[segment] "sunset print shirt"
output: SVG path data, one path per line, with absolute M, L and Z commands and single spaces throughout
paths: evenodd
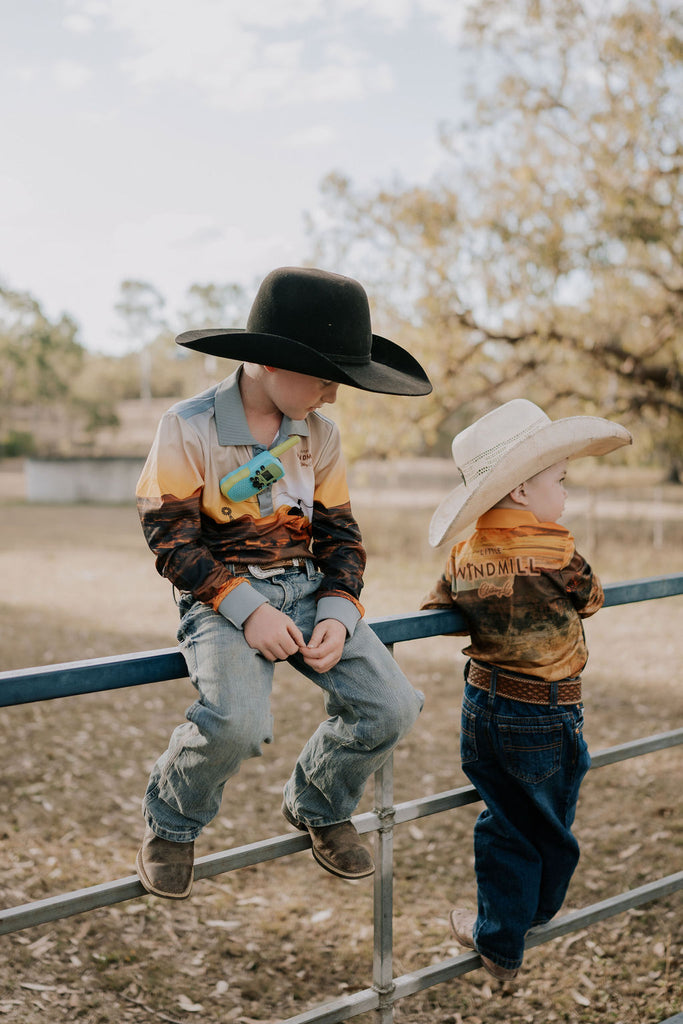
M 421 608 L 442 608 L 456 606 L 462 613 L 469 627 L 457 635 L 471 635 L 471 644 L 463 650 L 471 658 L 550 681 L 578 676 L 584 667 L 588 656 L 581 619 L 594 613 L 603 605 L 604 595 L 600 581 L 575 548 L 571 534 L 557 523 L 540 523 L 531 512 L 508 509 L 494 509 L 481 516 L 472 535 L 452 548 L 443 574 L 434 589 L 423 601 Z
M 265 599 L 250 586 L 248 578 L 232 573 L 231 563 L 267 565 L 292 557 L 312 558 L 322 573 L 316 618 L 339 618 L 351 633 L 363 610 L 359 600 L 366 558 L 357 523 L 352 515 L 338 427 L 318 411 L 297 422 L 284 417 L 278 434 L 269 448 L 295 434 L 301 441 L 279 457 L 286 474 L 261 493 L 236 504 L 220 492 L 219 480 L 265 449 L 253 439 L 248 427 L 239 391 L 240 368 L 234 374 L 199 395 L 176 404 L 163 415 L 137 486 L 137 506 L 147 543 L 156 556 L 157 570 L 181 591 L 189 592 L 198 600 L 220 610 L 238 626 Z

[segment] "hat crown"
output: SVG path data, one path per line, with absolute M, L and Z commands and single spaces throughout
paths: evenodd
M 550 419 L 540 407 L 525 399 L 515 399 L 493 410 L 469 426 L 454 438 L 452 444 L 452 453 L 456 466 L 467 488 L 475 487 L 478 480 L 488 475 L 504 458 L 511 449 L 549 423 Z
M 247 331 L 256 334 L 272 335 L 295 340 L 340 363 L 363 365 L 371 362 L 372 338 L 369 302 L 365 291 L 358 281 L 340 275 L 311 269 L 285 267 L 272 271 L 262 282 L 252 305 L 247 324 Z

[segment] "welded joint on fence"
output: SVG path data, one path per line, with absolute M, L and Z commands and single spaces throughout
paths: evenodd
M 396 809 L 394 805 L 387 807 L 375 808 L 374 812 L 378 820 L 378 824 L 376 831 L 380 833 L 385 833 L 392 832 L 395 826 L 396 820 Z
M 378 1017 L 376 1018 L 377 1024 L 390 1024 L 393 1020 L 393 1006 L 395 1001 L 396 985 L 392 980 L 390 984 L 382 986 L 373 984 L 372 989 L 378 996 L 377 1011 Z

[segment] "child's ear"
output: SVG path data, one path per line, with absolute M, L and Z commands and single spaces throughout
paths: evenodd
M 514 488 L 509 494 L 508 496 L 514 503 L 526 506 L 528 503 L 528 497 L 526 491 L 526 486 L 524 482 Z

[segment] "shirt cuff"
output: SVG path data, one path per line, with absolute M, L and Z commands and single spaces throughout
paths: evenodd
M 344 625 L 349 636 L 353 635 L 357 623 L 361 617 L 360 612 L 351 601 L 341 597 L 333 596 L 324 596 L 319 599 L 317 606 L 315 624 L 325 619 L 335 619 Z
M 235 626 L 241 629 L 245 621 L 251 613 L 263 604 L 268 603 L 266 598 L 253 588 L 248 582 L 244 581 L 231 590 L 219 604 L 218 611 Z

